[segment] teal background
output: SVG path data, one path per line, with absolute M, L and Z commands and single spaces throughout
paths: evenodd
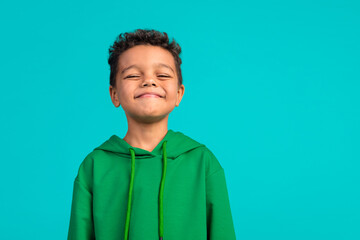
M 1 34 L 0 43 L 1 158 L 0 177 L 0 225 L 1 239 L 66 239 L 70 215 L 73 182 L 80 164 L 87 154 L 114 134 L 124 138 L 127 128 L 125 114 L 121 108 L 115 108 L 110 100 L 109 83 L 108 49 L 119 33 L 142 28 L 151 28 L 166 32 L 180 44 L 183 51 L 181 55 L 185 94 L 180 106 L 170 114 L 169 128 L 183 133 L 208 146 L 217 157 L 225 171 L 237 239 L 246 240 L 319 240 L 360 240 L 360 163 L 360 112 L 359 108 L 360 76 L 359 70 L 360 62 L 360 5 L 357 1 L 156 1 L 35 1 L 1 2 L 0 7 Z

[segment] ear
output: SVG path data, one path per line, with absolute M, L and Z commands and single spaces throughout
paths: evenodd
M 120 105 L 120 103 L 118 99 L 118 95 L 116 89 L 112 86 L 110 84 L 109 91 L 111 99 L 112 102 L 115 107 L 119 107 Z
M 184 94 L 185 88 L 183 84 L 180 84 L 182 85 L 178 88 L 177 95 L 176 107 L 178 107 L 181 101 Z

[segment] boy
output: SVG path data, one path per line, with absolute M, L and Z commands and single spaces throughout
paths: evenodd
M 110 96 L 115 107 L 122 106 L 127 118 L 128 130 L 124 138 L 113 135 L 85 157 L 79 168 L 74 184 L 68 240 L 94 239 L 99 240 L 152 240 L 156 239 L 173 240 L 193 239 L 198 240 L 235 240 L 235 234 L 223 168 L 213 154 L 206 146 L 179 132 L 168 130 L 168 117 L 170 112 L 179 105 L 184 93 L 180 68 L 181 60 L 179 56 L 181 49 L 174 39 L 170 44 L 167 34 L 152 30 L 138 29 L 130 33 L 121 34 L 109 50 L 110 80 Z

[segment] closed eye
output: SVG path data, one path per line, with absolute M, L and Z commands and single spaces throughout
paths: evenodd
M 130 76 L 124 77 L 126 78 L 130 78 L 139 77 L 139 76 L 132 75 Z
M 130 75 L 132 76 L 128 76 L 125 78 L 131 78 L 138 77 L 140 76 Z M 169 77 L 171 76 L 165 75 L 160 75 L 157 77 Z

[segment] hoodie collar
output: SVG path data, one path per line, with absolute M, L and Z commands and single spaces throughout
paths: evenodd
M 134 149 L 137 160 L 138 159 L 155 157 L 156 156 L 162 155 L 162 146 L 164 141 L 167 141 L 167 159 L 175 159 L 180 155 L 196 148 L 205 146 L 180 132 L 169 129 L 165 136 L 151 152 L 140 148 L 133 147 L 124 140 L 115 134 L 113 135 L 107 140 L 102 144 L 93 150 L 101 150 L 115 153 L 121 155 L 130 157 L 130 153 L 129 150 L 130 148 Z

